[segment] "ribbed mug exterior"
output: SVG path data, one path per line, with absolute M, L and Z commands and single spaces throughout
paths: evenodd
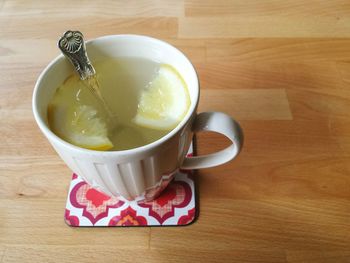
M 192 136 L 190 125 L 186 125 L 165 142 L 153 148 L 148 149 L 136 154 L 126 154 L 121 161 L 121 156 L 106 156 L 102 155 L 98 152 L 94 153 L 88 152 L 81 152 L 75 154 L 65 147 L 58 145 L 53 141 L 49 140 L 56 151 L 72 171 L 81 177 L 92 186 L 109 195 L 117 196 L 121 196 L 128 200 L 152 200 L 158 195 L 171 180 L 174 174 L 180 167 L 190 147 Z

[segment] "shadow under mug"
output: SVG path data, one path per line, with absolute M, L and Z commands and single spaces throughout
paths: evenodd
M 190 96 L 191 104 L 187 114 L 177 127 L 163 137 L 147 145 L 129 150 L 117 151 L 94 151 L 75 146 L 63 140 L 54 134 L 49 128 L 47 118 L 47 107 L 56 90 L 72 72 L 72 67 L 63 54 L 54 59 L 43 71 L 37 81 L 34 89 L 32 106 L 35 119 L 39 127 L 59 155 L 73 172 L 80 176 L 93 187 L 109 195 L 121 196 L 129 200 L 152 200 L 160 193 L 171 180 L 174 174 L 180 169 L 198 169 L 216 166 L 228 162 L 237 156 L 241 149 L 243 142 L 243 136 L 242 131 L 238 123 L 225 113 L 217 112 L 205 112 L 197 114 L 197 107 L 199 99 L 199 82 L 195 69 L 187 57 L 177 49 L 166 42 L 145 36 L 135 35 L 112 35 L 98 38 L 87 42 L 86 46 L 90 59 L 94 63 L 112 57 L 141 57 L 162 63 L 169 64 L 179 72 L 186 82 Z M 220 133 L 229 138 L 232 144 L 225 149 L 208 155 L 191 157 L 186 157 L 194 133 L 201 131 L 212 131 Z

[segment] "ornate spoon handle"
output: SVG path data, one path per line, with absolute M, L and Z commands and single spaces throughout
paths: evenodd
M 58 46 L 64 55 L 68 58 L 75 68 L 79 75 L 80 79 L 84 80 L 94 75 L 95 74 L 95 70 L 87 56 L 85 44 L 83 37 L 83 34 L 79 31 L 69 31 L 71 30 L 65 32 L 63 36 L 58 40 Z

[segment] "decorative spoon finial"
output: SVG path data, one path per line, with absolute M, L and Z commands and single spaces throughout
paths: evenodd
M 65 32 L 63 36 L 58 40 L 58 46 L 62 52 L 71 62 L 75 68 L 79 75 L 82 80 L 89 78 L 95 74 L 95 70 L 87 56 L 85 43 L 83 38 L 83 34 L 79 31 L 72 31 L 70 30 Z

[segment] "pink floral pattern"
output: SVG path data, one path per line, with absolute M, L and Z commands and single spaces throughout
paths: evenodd
M 123 210 L 119 216 L 116 216 L 114 217 L 110 220 L 108 225 L 111 226 L 142 226 L 147 225 L 147 221 L 145 217 L 141 216 L 137 216 L 137 213 L 134 209 L 129 206 L 124 210 Z
M 176 208 L 181 208 L 185 207 L 189 204 L 192 194 L 191 196 L 192 191 L 188 184 L 180 181 L 175 181 L 169 185 L 162 193 L 158 198 L 153 201 L 139 204 L 140 207 L 149 208 L 149 216 L 153 217 L 161 224 L 166 220 L 174 215 Z
M 76 216 L 72 216 L 71 217 L 70 212 L 67 208 L 65 211 L 65 220 L 68 225 L 75 226 L 79 226 L 79 218 Z
M 193 222 L 193 221 L 195 217 L 195 208 L 194 208 L 190 210 L 189 210 L 187 215 L 184 215 L 180 217 L 178 221 L 178 225 L 187 225 Z
M 81 180 L 81 182 L 75 185 L 70 194 L 70 202 L 74 208 L 82 208 L 83 210 L 82 215 L 91 221 L 93 225 L 102 218 L 107 216 L 110 208 L 117 208 L 123 205 L 125 203 L 117 198 L 108 196 L 100 192 L 93 188 L 85 182 Z
M 169 179 L 173 179 L 170 183 L 157 199 L 148 202 L 140 203 L 133 201 L 128 201 L 120 197 L 111 197 L 93 188 L 84 181 L 78 176 L 74 176 L 71 182 L 71 188 L 65 212 L 65 220 L 68 225 L 75 226 L 142 226 L 177 225 L 186 225 L 193 221 L 195 217 L 195 206 L 194 183 L 190 173 L 179 172 Z

